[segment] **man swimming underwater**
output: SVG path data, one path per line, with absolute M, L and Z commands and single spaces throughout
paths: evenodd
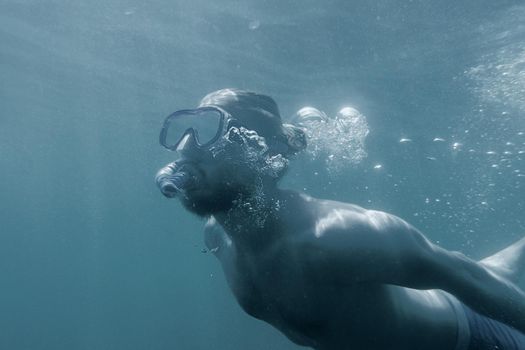
M 168 197 L 177 197 L 188 210 L 208 219 L 205 228 L 205 243 L 221 262 L 228 283 L 242 308 L 252 316 L 270 323 L 297 344 L 317 349 L 335 350 L 348 349 L 458 350 L 469 349 L 525 349 L 525 294 L 518 286 L 525 274 L 525 239 L 478 263 L 458 252 L 451 252 L 433 244 L 415 228 L 396 216 L 350 204 L 313 198 L 301 193 L 278 188 L 277 182 L 284 175 L 289 157 L 307 147 L 304 134 L 298 127 L 282 123 L 277 106 L 270 97 L 240 90 L 225 89 L 208 94 L 197 109 L 175 112 L 166 119 L 159 139 L 166 148 L 178 151 L 180 158 L 159 171 L 156 180 L 161 192 Z

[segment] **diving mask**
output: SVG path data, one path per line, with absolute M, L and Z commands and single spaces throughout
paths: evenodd
M 216 142 L 226 131 L 228 125 L 227 121 L 231 120 L 231 116 L 222 109 L 215 107 L 203 107 L 195 109 L 183 110 L 175 112 L 167 117 L 164 122 L 159 137 L 160 144 L 166 148 L 173 151 L 179 151 L 189 146 L 195 147 L 200 149 L 205 148 Z

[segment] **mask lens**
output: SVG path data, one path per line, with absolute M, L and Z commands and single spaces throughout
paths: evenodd
M 196 109 L 198 110 L 193 110 L 177 112 L 167 118 L 161 134 L 161 143 L 168 148 L 174 148 L 186 133 L 189 129 L 193 129 L 198 144 L 202 146 L 214 140 L 220 130 L 222 118 L 223 118 L 222 114 L 219 110 L 211 109 Z
M 206 144 L 213 140 L 218 134 L 221 122 L 222 115 L 219 111 L 215 110 L 207 110 L 195 115 L 193 126 L 196 133 L 196 137 L 200 145 Z

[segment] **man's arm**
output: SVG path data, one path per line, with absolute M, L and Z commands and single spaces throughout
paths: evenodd
M 475 310 L 492 318 L 508 324 L 525 333 L 525 293 L 513 283 L 500 275 L 496 274 L 484 265 L 473 260 L 458 252 L 451 252 L 434 245 L 430 254 L 425 260 L 427 265 L 426 270 L 431 275 L 435 271 L 436 278 L 433 288 L 438 288 L 449 292 Z
M 506 323 L 525 333 L 525 293 L 509 281 L 495 274 L 484 266 L 458 252 L 451 252 L 433 244 L 411 225 L 396 217 L 385 213 L 374 211 L 355 212 L 337 209 L 327 216 L 322 226 L 316 228 L 315 238 L 309 239 L 303 247 L 308 250 L 309 260 L 319 272 L 321 276 L 329 271 L 329 276 L 343 282 L 354 283 L 365 282 L 391 284 L 418 289 L 441 289 L 450 293 L 475 310 L 489 317 Z

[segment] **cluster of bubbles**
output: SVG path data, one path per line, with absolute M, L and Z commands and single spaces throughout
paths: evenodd
M 462 203 L 454 208 L 455 214 L 466 213 L 462 220 L 469 225 L 462 225 L 472 230 L 486 231 L 487 222 L 494 226 L 497 231 L 508 232 L 507 226 L 519 224 L 523 205 L 523 193 L 525 181 L 525 126 L 523 118 L 525 111 L 525 27 L 523 20 L 525 13 L 525 6 L 520 5 L 510 7 L 496 15 L 494 21 L 485 23 L 477 29 L 478 40 L 471 46 L 476 49 L 477 59 L 464 73 L 466 87 L 476 102 L 458 123 L 462 124 L 447 138 L 461 140 L 457 149 L 450 148 L 452 155 L 451 162 L 460 166 L 453 176 L 465 184 L 460 195 L 454 194 L 457 203 Z M 426 208 L 442 206 L 450 202 L 453 207 L 455 201 L 451 198 L 435 197 L 425 204 Z M 491 216 L 499 218 L 495 223 L 490 223 Z M 438 162 L 445 157 L 436 156 Z M 451 141 L 446 144 L 452 146 Z M 510 221 L 503 218 L 508 217 Z
M 324 163 L 329 175 L 337 176 L 346 171 L 351 167 L 361 162 L 367 155 L 365 148 L 365 142 L 366 138 L 369 133 L 369 128 L 366 117 L 356 109 L 352 107 L 346 107 L 341 109 L 332 119 L 325 113 L 313 107 L 305 107 L 297 111 L 292 120 L 293 123 L 303 129 L 307 137 L 308 146 L 306 150 L 307 155 L 313 160 L 320 160 Z
M 519 109 L 525 112 L 525 43 L 521 46 L 500 49 L 491 62 L 479 65 L 470 69 L 467 73 L 477 84 L 476 89 L 478 93 L 485 101 L 498 103 L 511 108 Z
M 246 176 L 255 178 L 254 189 L 249 195 L 242 195 L 236 200 L 236 204 L 229 214 L 232 222 L 244 221 L 245 217 L 250 217 L 254 224 L 258 227 L 263 227 L 268 217 L 272 212 L 280 209 L 280 203 L 274 202 L 272 206 L 268 208 L 263 186 L 263 179 L 270 177 L 276 179 L 280 177 L 285 171 L 288 166 L 289 161 L 281 154 L 272 155 L 269 151 L 269 147 L 264 138 L 258 135 L 255 131 L 249 130 L 243 127 L 231 127 L 221 140 L 211 150 L 213 157 L 224 157 L 225 161 L 231 164 L 232 171 L 239 171 L 248 172 Z
M 431 140 L 435 144 L 443 144 L 446 148 L 440 148 L 441 154 L 435 151 L 430 153 L 425 156 L 426 160 L 437 161 L 443 158 L 443 151 L 448 151 L 448 155 L 457 155 L 461 153 L 468 153 L 470 160 L 475 160 L 482 164 L 489 164 L 491 168 L 496 169 L 509 168 L 513 168 L 515 164 L 525 158 L 525 132 L 521 131 L 517 131 L 511 141 L 502 141 L 496 144 L 492 141 L 488 147 L 489 142 L 483 142 L 488 133 L 477 135 L 477 139 L 472 144 L 454 141 L 447 142 L 447 140 L 441 137 L 436 137 Z M 400 144 L 409 144 L 414 142 L 411 139 L 402 137 L 399 141 Z M 520 168 L 512 169 L 517 175 L 522 176 Z M 468 134 L 469 130 L 464 130 L 464 134 Z
M 525 182 L 525 131 L 515 130 L 508 133 L 503 141 L 498 135 L 494 136 L 492 130 L 473 133 L 470 129 L 456 130 L 456 134 L 416 141 L 408 138 L 399 139 L 400 148 L 413 151 L 417 148 L 426 152 L 420 154 L 426 158 L 429 169 L 434 169 L 439 176 L 436 180 L 438 186 L 418 194 L 418 209 L 413 213 L 415 224 L 423 228 L 434 219 L 440 216 L 449 226 L 446 232 L 462 234 L 465 238 L 463 242 L 465 248 L 473 249 L 478 240 L 476 236 L 486 231 L 488 217 L 509 215 L 511 219 L 510 224 L 517 225 L 519 219 L 512 215 L 511 211 L 519 212 L 519 207 L 523 200 L 523 186 Z M 497 225 L 501 232 L 507 231 L 508 220 L 501 220 Z M 452 191 L 447 190 L 447 184 L 462 184 Z M 394 179 L 395 183 L 400 183 L 400 179 Z M 463 138 L 458 139 L 459 134 L 463 134 Z M 511 234 L 517 229 L 510 229 Z M 444 191 L 439 193 L 436 188 Z M 431 223 L 428 229 L 432 229 Z M 503 207 L 506 212 L 502 213 Z
M 240 165 L 239 169 L 247 168 L 253 172 L 258 179 L 267 176 L 277 178 L 283 174 L 287 167 L 289 162 L 282 154 L 271 155 L 269 148 L 264 138 L 258 135 L 255 131 L 249 130 L 243 127 L 231 127 L 221 141 L 216 146 L 212 148 L 212 153 L 214 157 L 221 153 L 227 155 L 230 161 Z
M 523 19 L 525 15 L 525 6 L 516 6 L 501 19 L 480 29 L 484 41 L 482 45 L 487 45 L 487 53 L 481 56 L 477 65 L 468 69 L 465 73 L 474 83 L 474 90 L 483 100 L 489 103 L 496 103 L 508 108 L 515 109 L 525 112 L 525 25 L 523 25 Z

